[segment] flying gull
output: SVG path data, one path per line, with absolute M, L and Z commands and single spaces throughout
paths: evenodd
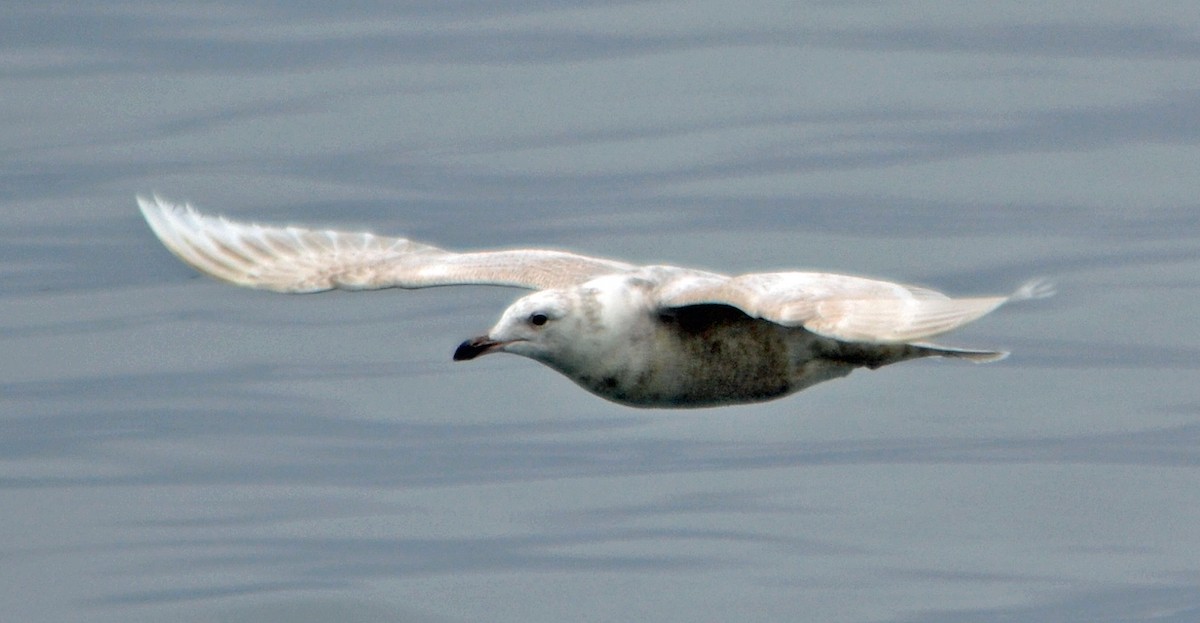
M 488 334 L 464 341 L 452 355 L 459 362 L 499 351 L 524 356 L 545 364 L 600 397 L 628 406 L 686 408 L 757 402 L 782 397 L 862 367 L 872 369 L 907 360 L 933 356 L 989 363 L 1007 356 L 1006 352 L 952 348 L 923 342 L 982 317 L 1006 302 L 1050 296 L 1054 289 L 1045 281 L 1030 281 L 1009 296 L 951 298 L 930 289 L 847 275 L 810 272 L 757 273 L 732 276 L 673 266 L 642 266 L 555 250 L 525 249 L 456 253 L 406 239 L 371 234 L 250 224 L 202 214 L 189 205 L 176 205 L 158 197 L 137 197 L 143 215 L 164 246 L 200 272 L 237 285 L 286 293 L 468 285 L 506 286 L 535 290 L 511 304 Z

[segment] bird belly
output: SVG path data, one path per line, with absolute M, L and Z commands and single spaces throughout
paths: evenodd
M 747 318 L 743 320 L 710 323 L 697 330 L 673 330 L 669 327 L 654 333 L 636 351 L 639 355 L 611 365 L 605 374 L 578 377 L 568 374 L 585 389 L 612 401 L 634 407 L 693 408 L 766 401 L 787 395 L 818 382 L 848 374 L 855 366 L 821 358 L 818 353 L 821 339 L 802 329 L 786 328 L 772 323 Z
M 558 369 L 585 389 L 601 397 L 627 406 L 653 408 L 692 408 L 761 402 L 783 397 L 825 381 L 843 377 L 859 367 L 875 368 L 909 359 L 937 354 L 929 349 L 911 345 L 844 342 L 820 336 L 800 327 L 788 327 L 751 317 L 724 306 L 696 306 L 654 324 L 652 330 L 643 331 L 618 351 L 622 355 L 603 357 L 600 365 L 593 359 L 586 373 L 578 369 Z

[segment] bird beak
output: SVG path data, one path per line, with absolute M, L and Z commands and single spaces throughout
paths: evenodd
M 487 336 L 479 336 L 465 341 L 457 347 L 453 355 L 453 360 L 458 361 L 470 360 L 493 351 L 503 346 L 505 342 L 496 341 Z

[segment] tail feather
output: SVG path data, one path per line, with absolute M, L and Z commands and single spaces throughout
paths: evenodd
M 956 348 L 927 343 L 910 343 L 910 346 L 917 348 L 920 356 L 934 356 L 968 360 L 977 363 L 988 363 L 998 361 L 1007 357 L 1010 353 L 1006 351 L 980 350 Z M 1055 285 L 1051 280 L 1044 278 L 1036 278 L 1025 283 L 1005 299 L 1001 299 L 1001 303 L 1047 298 L 1055 295 L 1056 291 Z
M 977 350 L 948 347 L 933 344 L 915 343 L 910 345 L 919 348 L 924 356 L 944 357 L 969 360 L 975 363 L 988 363 L 998 361 L 1007 357 L 1010 353 L 1006 351 Z

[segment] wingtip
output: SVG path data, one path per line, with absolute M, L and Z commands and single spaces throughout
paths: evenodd
M 1048 298 L 1054 296 L 1057 292 L 1055 283 L 1050 279 L 1043 277 L 1039 277 L 1026 282 L 1010 295 L 1009 301 L 1016 301 L 1040 299 Z
M 160 218 L 177 210 L 189 211 L 193 209 L 187 204 L 178 204 L 167 199 L 157 193 L 146 195 L 138 193 L 135 197 L 140 211 L 145 219 L 152 222 L 158 217 Z
M 147 196 L 139 193 L 135 197 L 139 209 L 143 215 L 148 217 L 150 213 L 155 211 L 161 208 L 161 204 L 157 195 Z

